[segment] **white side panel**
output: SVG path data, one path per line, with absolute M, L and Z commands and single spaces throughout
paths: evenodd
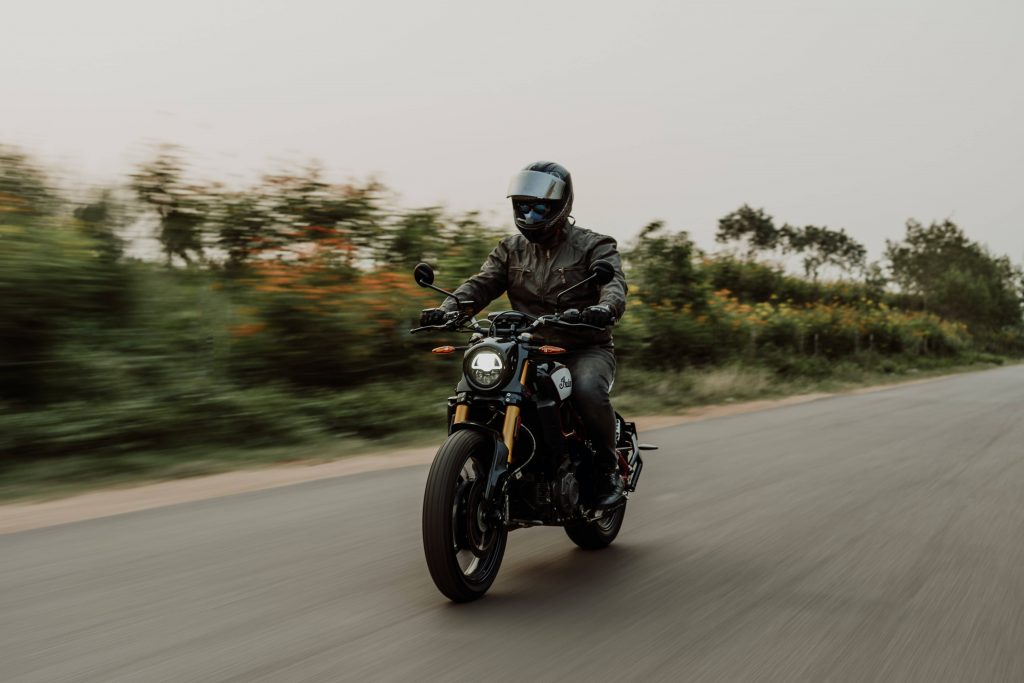
M 551 374 L 552 379 L 562 400 L 568 399 L 572 392 L 572 379 L 570 371 L 565 367 L 561 367 Z

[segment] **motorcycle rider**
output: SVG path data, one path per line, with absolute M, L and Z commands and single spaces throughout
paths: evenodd
M 535 316 L 556 313 L 555 295 L 586 278 L 591 264 L 600 258 L 614 265 L 615 277 L 601 288 L 591 282 L 572 291 L 559 301 L 558 310 L 579 309 L 584 323 L 605 329 L 625 312 L 627 288 L 615 239 L 577 226 L 570 215 L 573 201 L 573 185 L 569 171 L 557 163 L 541 161 L 528 165 L 511 179 L 507 195 L 512 201 L 514 221 L 519 233 L 502 239 L 477 273 L 453 292 L 459 300 L 472 302 L 472 313 L 477 313 L 505 291 L 513 308 Z M 560 358 L 573 375 L 572 399 L 598 451 L 600 474 L 597 508 L 612 508 L 624 498 L 624 483 L 616 456 L 616 418 L 608 395 L 617 369 L 611 330 L 570 330 L 551 328 L 542 331 L 545 341 L 571 351 Z M 425 309 L 421 314 L 421 325 L 437 325 L 458 314 L 458 303 L 448 298 L 440 308 Z

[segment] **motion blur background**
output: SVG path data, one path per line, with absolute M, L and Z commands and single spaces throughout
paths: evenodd
M 443 399 L 458 370 L 423 353 L 437 340 L 411 340 L 406 331 L 436 297 L 412 285 L 410 267 L 423 259 L 438 267 L 438 283 L 453 286 L 470 274 L 511 226 L 503 188 L 516 169 L 536 159 L 555 159 L 574 172 L 578 224 L 617 237 L 627 260 L 631 308 L 616 333 L 621 368 L 616 401 L 629 410 L 670 411 L 686 405 L 872 381 L 887 375 L 1003 361 L 1024 351 L 1021 326 L 1024 152 L 1023 4 L 987 2 L 814 3 L 354 2 L 35 2 L 4 9 L 0 62 L 0 496 L 138 476 L 180 476 L 257 461 L 346 453 L 371 441 L 413 439 L 417 430 L 443 431 Z

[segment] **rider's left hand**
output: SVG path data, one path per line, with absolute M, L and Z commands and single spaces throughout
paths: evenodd
M 614 319 L 611 309 L 605 305 L 594 305 L 583 310 L 581 315 L 583 323 L 597 327 L 605 327 L 612 323 Z
M 446 322 L 447 312 L 444 308 L 429 308 L 421 310 L 420 324 L 424 326 L 435 326 L 440 325 Z

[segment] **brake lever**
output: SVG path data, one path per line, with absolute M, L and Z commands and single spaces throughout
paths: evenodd
M 601 327 L 583 323 L 573 323 L 567 322 L 559 318 L 550 318 L 546 319 L 538 319 L 537 323 L 548 324 L 553 324 L 559 326 L 577 328 L 584 328 L 599 331 L 605 331 L 614 324 L 614 320 L 606 327 Z
M 585 328 L 600 331 L 604 331 L 608 328 L 605 327 L 601 327 L 584 323 L 568 323 L 559 321 L 559 325 L 560 324 L 566 327 L 581 328 Z

